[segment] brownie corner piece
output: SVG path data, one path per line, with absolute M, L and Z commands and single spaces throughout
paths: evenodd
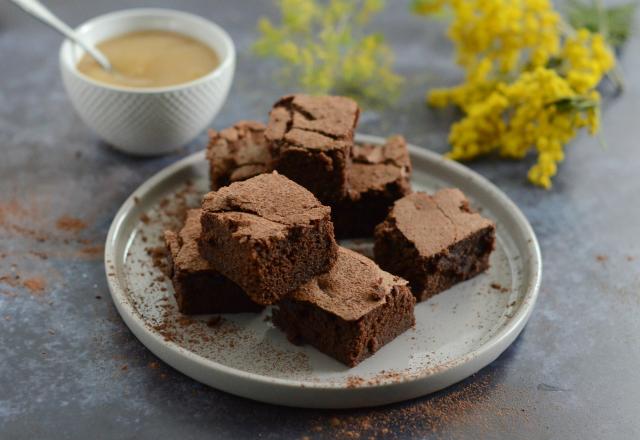
M 290 291 L 330 268 L 336 258 L 337 249 L 329 207 L 323 205 L 307 190 L 284 176 L 276 173 L 262 174 L 241 182 L 237 182 L 205 195 L 202 204 L 202 236 L 200 242 L 200 252 L 217 270 L 236 283 L 257 303 L 266 305 L 274 303 Z
M 359 118 L 359 108 L 356 102 L 349 98 L 337 96 L 313 96 L 298 94 L 283 97 L 275 103 L 271 112 L 266 134 L 274 159 L 275 169 L 310 190 L 324 203 L 337 200 L 345 196 L 347 191 L 347 172 L 350 162 L 355 127 Z
M 272 165 L 271 153 L 266 141 L 265 134 L 266 127 L 262 122 L 245 120 L 236 123 L 232 126 L 219 131 L 209 130 L 209 141 L 207 146 L 206 155 L 209 165 L 211 185 L 211 190 L 216 190 L 233 182 L 247 179 L 259 174 L 271 171 Z
M 352 368 L 415 324 L 414 309 L 415 299 L 408 287 L 407 281 L 383 271 L 371 259 L 340 246 L 336 263 L 330 270 L 292 292 L 280 302 L 273 314 L 274 325 L 282 330 L 293 343 L 307 343 Z
M 472 209 L 464 194 L 458 189 L 450 188 L 438 191 L 433 196 L 423 193 L 414 193 L 396 201 L 385 221 L 376 227 L 374 249 L 375 261 L 384 269 L 408 280 L 414 294 L 419 301 L 425 300 L 457 283 L 471 278 L 489 268 L 489 257 L 495 246 L 495 224 Z
M 200 209 L 193 209 L 188 211 L 185 224 L 180 231 L 165 231 L 164 238 L 167 247 L 171 281 L 174 287 L 174 294 L 180 313 L 187 314 L 235 313 L 248 312 L 258 312 L 263 308 L 250 300 L 241 288 L 215 270 L 199 254 L 197 242 L 200 235 Z
M 384 220 L 394 202 L 398 199 L 412 192 L 410 179 L 412 168 L 406 141 L 402 136 L 397 135 L 388 138 L 383 145 L 366 144 L 354 144 L 352 163 L 347 172 L 348 188 L 347 195 L 341 200 L 331 204 L 335 233 L 338 238 L 349 238 L 372 237 L 375 226 Z

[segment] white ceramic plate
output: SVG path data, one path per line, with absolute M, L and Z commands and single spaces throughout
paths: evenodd
M 421 148 L 410 146 L 413 168 L 413 190 L 432 192 L 438 188 L 452 186 L 460 188 L 483 214 L 497 222 L 497 247 L 491 258 L 490 271 L 417 305 L 415 329 L 409 330 L 354 368 L 349 368 L 308 346 L 293 346 L 269 321 L 270 309 L 260 314 L 225 315 L 218 321 L 209 317 L 185 318 L 176 309 L 171 283 L 154 264 L 148 249 L 162 245 L 160 235 L 166 226 L 175 222 L 176 205 L 196 205 L 208 186 L 208 174 L 203 152 L 196 153 L 162 170 L 137 189 L 125 202 L 115 217 L 106 240 L 105 261 L 108 281 L 114 303 L 125 322 L 142 343 L 172 367 L 205 384 L 241 396 L 269 403 L 305 407 L 344 408 L 380 405 L 413 398 L 442 389 L 469 376 L 495 360 L 515 339 L 529 318 L 538 293 L 541 275 L 541 256 L 534 232 L 520 210 L 494 185 L 468 168 Z M 364 240 L 344 244 L 367 251 L 371 244 Z M 381 143 L 381 137 L 359 136 L 360 141 Z

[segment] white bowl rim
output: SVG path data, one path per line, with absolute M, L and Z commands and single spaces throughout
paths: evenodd
M 77 66 L 66 59 L 65 53 L 71 50 L 74 43 L 66 38 L 61 45 L 59 52 L 59 61 L 61 66 L 76 77 L 96 87 L 118 92 L 148 95 L 179 91 L 204 83 L 221 75 L 224 70 L 232 67 L 235 62 L 235 47 L 233 41 L 225 29 L 216 23 L 201 16 L 187 12 L 165 8 L 130 8 L 100 15 L 90 19 L 75 28 L 76 33 L 81 33 L 94 26 L 100 25 L 103 21 L 138 16 L 152 15 L 187 20 L 198 21 L 214 29 L 220 33 L 222 43 L 225 47 L 227 55 L 212 71 L 205 75 L 191 81 L 170 86 L 162 87 L 137 88 L 116 86 L 95 80 L 77 70 Z

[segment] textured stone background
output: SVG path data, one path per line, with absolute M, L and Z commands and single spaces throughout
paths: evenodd
M 636 38 L 626 47 L 622 64 L 630 84 L 625 96 L 607 101 L 603 122 L 609 149 L 602 149 L 595 140 L 581 136 L 571 146 L 552 192 L 534 189 L 523 180 L 529 163 L 474 162 L 470 166 L 496 183 L 522 208 L 539 236 L 544 262 L 544 278 L 538 305 L 522 335 L 497 361 L 466 381 L 436 395 L 390 407 L 356 411 L 315 411 L 288 409 L 256 403 L 207 388 L 163 365 L 136 340 L 119 318 L 108 296 L 100 249 L 114 212 L 133 189 L 162 167 L 203 146 L 204 136 L 174 155 L 146 160 L 127 157 L 99 142 L 72 111 L 61 84 L 56 54 L 62 39 L 5 1 L 0 6 L 0 439 L 83 438 L 330 438 L 354 435 L 397 438 L 602 438 L 631 439 L 640 437 L 640 237 L 640 150 L 636 142 L 640 133 L 640 41 Z M 397 51 L 398 69 L 409 78 L 401 103 L 381 113 L 365 113 L 359 131 L 381 135 L 403 132 L 411 142 L 439 152 L 446 150 L 446 130 L 453 114 L 432 112 L 422 104 L 426 86 L 454 83 L 461 74 L 451 66 L 450 46 L 441 34 L 442 26 L 409 16 L 405 1 L 394 0 L 377 23 Z M 137 1 L 135 5 L 171 6 L 211 18 L 227 29 L 235 40 L 239 54 L 237 74 L 231 96 L 213 125 L 221 128 L 240 118 L 265 118 L 270 103 L 286 90 L 271 83 L 267 63 L 253 59 L 249 52 L 257 16 L 274 13 L 269 1 L 192 0 L 179 2 Z M 96 15 L 132 6 L 123 1 L 97 2 L 55 0 L 46 2 L 73 26 Z M 64 215 L 82 219 L 89 227 L 75 233 L 55 226 Z

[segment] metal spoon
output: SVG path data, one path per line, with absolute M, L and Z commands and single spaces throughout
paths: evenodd
M 34 17 L 53 28 L 83 48 L 93 58 L 98 62 L 103 69 L 110 72 L 112 68 L 111 64 L 105 55 L 92 44 L 84 40 L 71 28 L 57 17 L 47 8 L 37 0 L 10 0 L 15 4 Z

